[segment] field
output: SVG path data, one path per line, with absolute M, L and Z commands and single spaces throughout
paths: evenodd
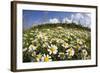
M 81 25 L 77 25 L 73 23 L 69 24 L 65 23 L 57 23 L 55 24 L 43 24 L 35 26 L 33 26 L 29 29 L 24 29 L 23 32 L 23 62 L 45 62 L 54 61 L 75 60 L 86 60 L 91 59 L 91 29 L 87 27 L 82 27 Z

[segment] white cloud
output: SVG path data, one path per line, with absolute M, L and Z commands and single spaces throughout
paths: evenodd
M 71 19 L 73 22 L 74 16 L 74 14 L 71 15 Z
M 90 27 L 91 23 L 91 16 L 92 15 L 89 14 L 85 15 L 85 23 L 87 27 Z
M 82 26 L 89 27 L 91 26 L 91 14 L 89 13 L 78 13 L 70 15 L 70 17 L 66 17 L 62 19 L 62 23 L 72 23 L 73 22 L 77 24 L 81 24 Z M 59 19 L 57 18 L 51 18 L 53 19 L 49 19 L 49 23 L 60 23 Z
M 51 19 L 50 18 L 49 23 L 60 23 L 59 19 L 55 18 Z
M 77 24 L 80 24 L 86 27 L 90 27 L 91 23 L 91 14 L 86 14 L 78 13 L 73 16 L 73 21 L 71 21 Z
M 76 19 L 83 19 L 85 17 L 81 14 L 83 13 L 77 13 L 75 16 Z
M 68 17 L 63 18 L 62 23 L 72 23 L 73 19 L 74 19 L 74 15 L 72 13 L 71 18 L 70 20 Z
M 72 23 L 72 20 L 67 18 L 67 17 L 63 19 L 62 22 L 63 23 Z
M 66 17 L 61 21 L 64 23 L 72 23 L 73 22 L 77 24 L 81 23 L 83 21 L 84 17 L 81 13 L 76 13 L 78 14 L 73 14 L 70 16 L 70 20 L 68 17 Z
M 87 13 L 86 16 L 91 17 L 91 14 L 89 13 Z
M 80 24 L 81 22 L 81 20 L 82 22 L 84 18 L 82 14 L 80 13 L 76 13 L 78 14 L 74 14 L 73 18 L 73 22 L 77 24 Z

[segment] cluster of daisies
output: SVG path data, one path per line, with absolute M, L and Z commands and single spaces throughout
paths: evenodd
M 90 39 L 91 39 L 90 35 L 90 31 L 74 28 L 75 29 L 71 28 L 70 28 L 58 26 L 59 27 L 49 28 L 40 28 L 42 29 L 35 28 L 33 27 L 32 29 L 22 32 L 24 33 L 23 36 L 23 62 L 46 62 L 55 61 L 72 60 L 86 60 L 91 58 L 91 43 Z

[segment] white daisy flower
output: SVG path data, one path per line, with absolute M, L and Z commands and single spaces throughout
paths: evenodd
M 44 62 L 48 62 L 52 61 L 51 56 L 47 55 L 44 54 L 41 59 L 43 63 Z
M 68 58 L 71 58 L 73 55 L 74 57 L 75 51 L 72 47 L 66 50 L 66 55 L 67 53 Z
M 82 40 L 81 39 L 77 39 L 77 43 L 79 44 L 83 44 Z
M 88 54 L 87 50 L 83 49 L 82 52 L 82 59 L 86 60 L 88 55 Z
M 58 50 L 57 46 L 53 45 L 49 46 L 48 45 L 49 50 L 48 48 L 49 54 L 57 54 L 58 51 L 57 48 Z
M 69 44 L 65 42 L 61 45 L 65 48 L 68 48 L 69 46 Z

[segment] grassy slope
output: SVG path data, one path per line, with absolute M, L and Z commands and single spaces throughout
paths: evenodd
M 46 37 L 47 35 L 49 39 L 47 40 L 50 41 L 51 41 L 52 38 L 56 39 L 56 38 L 64 40 L 64 41 L 69 43 L 70 44 L 75 45 L 77 44 L 75 44 L 77 39 L 81 39 L 85 42 L 84 43 L 87 47 L 88 52 L 90 56 L 91 43 L 90 45 L 91 41 L 91 30 L 90 29 L 86 27 L 82 27 L 81 25 L 77 25 L 73 23 L 69 24 L 66 24 L 62 23 L 64 24 L 60 23 L 56 23 L 58 24 L 45 24 L 31 27 L 30 29 L 24 30 L 24 32 L 22 33 L 29 35 L 26 37 L 28 38 L 24 40 L 23 38 L 23 42 L 26 42 L 23 44 L 23 48 L 28 47 L 30 47 L 28 46 L 33 43 L 30 41 L 33 41 L 29 38 L 33 38 L 33 40 L 37 38 L 35 36 L 39 35 L 38 34 L 38 33 L 39 32 L 45 33 Z M 32 35 L 30 34 L 31 32 L 35 34 Z M 52 44 L 56 44 L 57 45 L 56 43 L 52 42 Z M 66 37 L 68 40 L 66 41 Z M 26 46 L 27 41 L 28 43 Z M 37 31 L 38 29 L 38 32 L 36 32 Z

